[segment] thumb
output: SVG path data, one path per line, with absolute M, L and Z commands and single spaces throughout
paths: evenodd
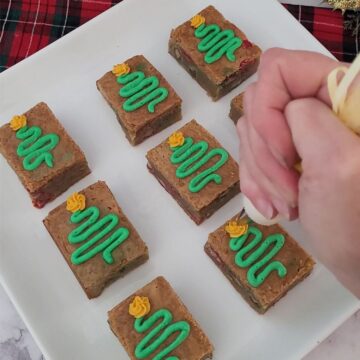
M 359 146 L 359 140 L 357 136 L 343 124 L 326 104 L 314 98 L 299 99 L 289 102 L 285 109 L 285 116 L 291 132 L 294 144 L 299 155 L 302 160 L 302 165 L 304 170 L 308 167 L 323 167 L 330 162 L 337 163 L 336 159 L 342 161 L 346 154 L 351 153 L 355 144 Z

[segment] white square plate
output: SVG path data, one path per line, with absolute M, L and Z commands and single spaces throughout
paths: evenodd
M 85 153 L 94 172 L 42 210 L 32 208 L 28 195 L 2 157 L 0 163 L 0 280 L 37 341 L 47 360 L 105 360 L 127 359 L 125 352 L 107 326 L 107 311 L 139 287 L 161 274 L 168 279 L 215 345 L 215 360 L 299 359 L 358 308 L 360 303 L 338 284 L 329 272 L 319 263 L 312 275 L 293 290 L 264 316 L 257 315 L 242 299 L 202 250 L 208 234 L 241 209 L 241 196 L 236 197 L 201 226 L 196 226 L 146 169 L 145 153 L 190 119 L 195 118 L 220 140 L 237 159 L 237 142 L 233 122 L 227 117 L 230 99 L 244 88 L 244 84 L 215 104 L 205 93 L 167 53 L 167 44 L 171 28 L 177 26 L 209 4 L 208 0 L 184 0 L 180 1 L 158 0 L 127 0 L 0 75 L 0 117 L 3 124 L 15 114 L 24 112 L 39 101 L 46 101 Z M 98 179 L 106 180 L 126 213 L 149 246 L 150 261 L 113 284 L 97 300 L 88 300 L 42 224 L 42 220 L 50 210 L 65 200 L 67 195 L 92 183 Z M 129 145 L 112 111 L 96 89 L 95 81 L 115 64 L 142 52 L 164 75 L 183 99 L 183 120 L 136 147 Z M 312 50 L 329 54 L 304 28 L 274 0 L 212 0 L 213 5 L 248 34 L 249 38 L 265 49 L 275 46 Z M 289 231 L 306 247 L 302 234 L 297 224 L 288 224 Z

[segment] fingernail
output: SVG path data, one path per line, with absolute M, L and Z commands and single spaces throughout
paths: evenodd
M 268 219 L 271 219 L 274 215 L 274 210 L 271 204 L 271 203 L 264 199 L 258 199 L 254 204 L 258 211 Z
M 277 199 L 272 199 L 272 202 L 275 207 L 281 216 L 282 216 L 289 220 L 290 218 L 290 211 L 289 207 L 284 201 Z

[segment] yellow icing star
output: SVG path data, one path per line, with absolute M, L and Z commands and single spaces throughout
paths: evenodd
M 146 297 L 135 296 L 133 300 L 129 305 L 129 314 L 135 317 L 136 318 L 140 318 L 148 314 L 149 313 L 151 308 L 149 299 Z
M 248 230 L 248 225 L 247 223 L 243 224 L 239 223 L 236 221 L 231 221 L 225 226 L 225 230 L 230 236 L 230 238 L 236 238 L 241 236 L 245 234 Z
M 205 17 L 204 17 L 200 15 L 195 15 L 191 20 L 191 26 L 195 28 L 197 28 L 201 26 L 201 25 L 205 23 Z
M 180 146 L 184 144 L 185 139 L 182 132 L 174 132 L 168 139 L 168 143 L 170 146 L 172 148 Z
M 120 76 L 128 74 L 130 72 L 130 68 L 128 64 L 127 63 L 123 63 L 121 64 L 117 64 L 113 66 L 113 68 L 112 73 L 117 76 Z
M 26 126 L 27 122 L 27 119 L 25 115 L 14 115 L 10 122 L 10 128 L 15 131 L 16 131 Z
M 66 207 L 67 210 L 73 213 L 80 210 L 84 210 L 86 206 L 86 199 L 84 195 L 79 193 L 75 192 L 67 198 L 67 202 Z

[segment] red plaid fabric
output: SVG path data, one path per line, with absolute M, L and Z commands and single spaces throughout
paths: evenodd
M 121 1 L 122 0 L 0 0 L 0 72 L 34 53 L 54 41 L 70 32 L 74 29 Z
M 122 0 L 0 0 L 0 72 L 27 57 L 91 19 Z M 343 18 L 340 12 L 335 12 L 329 9 L 300 6 L 287 5 L 287 9 L 341 61 L 351 61 L 359 51 L 359 39 L 351 35 L 351 31 L 344 30 Z
M 359 33 L 357 36 L 353 35 L 353 31 L 344 28 L 344 22 L 348 20 L 355 12 L 347 12 L 344 17 L 340 11 L 333 11 L 332 9 L 291 5 L 285 5 L 288 10 L 299 20 L 301 24 L 321 42 L 335 57 L 341 61 L 351 62 L 360 51 L 360 38 Z

